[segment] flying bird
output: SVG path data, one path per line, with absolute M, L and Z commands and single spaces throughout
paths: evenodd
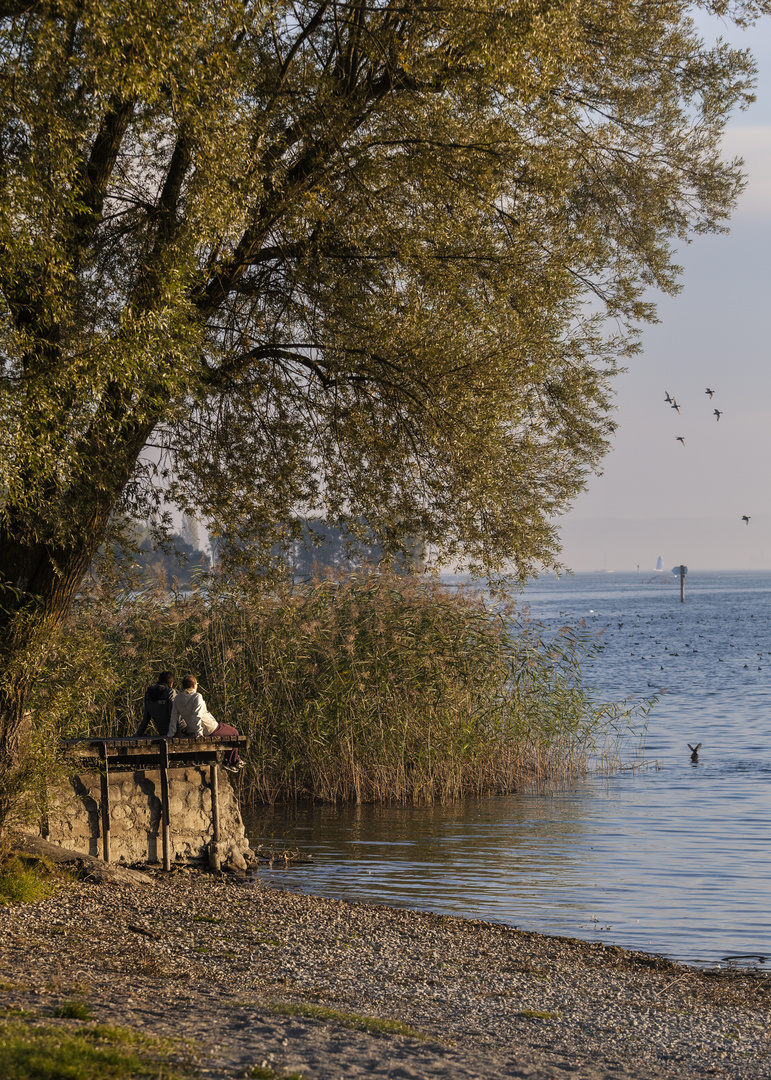
M 671 408 L 677 410 L 679 415 L 680 409 L 680 408 L 676 401 L 677 400 L 673 398 Z
M 722 414 L 721 410 L 715 409 L 714 408 L 713 413 L 716 417 L 716 419 L 718 422 L 720 418 Z
M 669 394 L 668 391 L 665 391 L 665 400 L 666 402 L 671 404 L 673 400 Z
M 698 762 L 698 752 L 702 744 L 699 742 L 695 747 L 688 743 L 688 747 L 691 752 L 691 762 Z
M 714 392 L 711 388 L 706 388 L 705 392 L 712 400 L 712 397 Z
M 744 515 L 743 515 L 741 520 L 746 524 L 748 525 L 750 520 L 750 516 Z
M 676 441 L 678 441 L 682 443 L 684 446 L 684 437 L 676 437 Z

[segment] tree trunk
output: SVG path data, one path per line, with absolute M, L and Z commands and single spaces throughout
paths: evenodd
M 105 532 L 106 521 L 93 523 L 94 528 L 69 548 L 56 548 L 41 544 L 25 545 L 0 530 L 0 564 L 5 570 L 0 588 L 0 720 L 0 772 L 10 767 L 18 760 L 22 723 L 31 686 L 43 671 L 52 633 L 69 611 L 78 589 Z
M 67 492 L 58 494 L 63 540 L 34 540 L 24 513 L 14 513 L 14 507 L 6 507 L 0 534 L 0 776 L 17 762 L 26 703 L 33 683 L 43 675 L 53 632 L 69 612 L 79 588 L 98 549 L 106 535 L 110 517 L 120 499 L 141 451 L 156 423 L 148 420 L 144 425 L 129 423 L 112 443 L 109 454 L 99 456 L 101 486 L 95 491 L 85 476 Z

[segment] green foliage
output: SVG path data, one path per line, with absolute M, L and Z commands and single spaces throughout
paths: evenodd
M 83 574 L 83 548 L 97 547 L 116 506 L 130 515 L 159 510 L 164 501 L 199 507 L 237 560 L 291 537 L 293 514 L 313 506 L 357 530 L 365 520 L 387 552 L 420 536 L 436 555 L 494 570 L 510 560 L 521 575 L 556 556 L 552 514 L 566 506 L 607 448 L 610 374 L 634 346 L 634 325 L 653 316 L 649 289 L 677 290 L 671 243 L 698 231 L 719 231 L 743 184 L 737 163 L 720 161 L 720 136 L 729 110 L 750 101 L 754 69 L 746 52 L 701 41 L 684 0 L 576 0 L 555 5 L 528 0 L 413 5 L 181 0 L 59 0 L 55 3 L 0 4 L 0 379 L 2 535 L 12 554 L 54 544 L 53 564 Z M 699 5 L 744 23 L 769 10 L 768 0 Z M 15 556 L 11 586 L 28 588 Z
M 4 0 L 0 13 L 0 773 L 14 766 L 26 699 L 89 566 L 116 522 L 152 519 L 157 536 L 169 533 L 173 509 L 193 510 L 207 523 L 228 563 L 267 582 L 286 573 L 281 553 L 301 534 L 303 516 L 318 514 L 394 559 L 419 545 L 433 562 L 468 566 L 474 573 L 528 575 L 559 557 L 554 516 L 567 508 L 609 446 L 612 374 L 637 349 L 639 325 L 655 317 L 651 289 L 678 290 L 672 247 L 697 232 L 720 231 L 743 185 L 740 163 L 721 160 L 721 135 L 730 111 L 751 101 L 755 67 L 748 52 L 701 40 L 686 0 L 448 0 L 444 5 L 295 0 L 131 0 Z M 698 6 L 745 25 L 771 10 L 771 0 L 705 0 Z
M 84 1021 L 90 1020 L 92 1016 L 92 1012 L 90 1007 L 86 1002 L 76 1000 L 64 1002 L 52 1009 L 52 1016 L 65 1019 L 74 1019 Z
M 5 769 L 0 769 L 0 835 L 8 834 L 20 828 L 32 825 L 40 825 L 45 819 L 47 812 L 49 786 L 65 776 L 65 765 L 59 752 L 57 732 L 48 722 L 47 717 L 25 711 L 17 741 L 17 752 L 13 764 Z
M 247 1075 L 250 1080 L 305 1080 L 305 1074 L 294 1072 L 289 1073 L 283 1072 L 279 1072 L 268 1066 L 254 1066 Z
M 29 859 L 22 856 L 10 854 L 0 858 L 0 905 L 33 903 L 50 896 L 55 887 L 55 877 L 50 868 L 38 859 Z
M 179 1076 L 162 1063 L 163 1054 L 147 1039 L 119 1029 L 95 1025 L 71 1031 L 61 1027 L 29 1025 L 16 1020 L 0 1020 L 0 1074 L 6 1080 L 138 1080 L 145 1077 L 157 1079 L 161 1074 L 167 1080 L 175 1080 Z
M 581 772 L 616 732 L 629 732 L 625 711 L 597 701 L 581 681 L 580 660 L 596 643 L 588 631 L 564 629 L 551 638 L 514 608 L 489 605 L 480 594 L 394 574 L 356 572 L 340 580 L 327 579 L 296 586 L 285 584 L 269 594 L 222 590 L 170 596 L 150 592 L 113 603 L 98 594 L 80 603 L 56 650 L 53 676 L 35 699 L 35 708 L 70 736 L 129 734 L 136 726 L 146 685 L 159 669 L 196 673 L 212 713 L 252 739 L 244 782 L 252 796 L 265 801 L 309 796 L 330 801 L 427 801 L 509 789 L 520 782 L 540 782 Z

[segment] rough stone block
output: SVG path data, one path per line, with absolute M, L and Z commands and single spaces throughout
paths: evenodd
M 247 863 L 243 855 L 237 847 L 232 847 L 230 850 L 227 861 L 227 868 L 232 870 L 245 871 L 247 868 Z
M 160 777 L 158 771 L 138 770 L 133 773 L 112 774 L 110 786 L 111 806 L 111 854 L 114 861 L 159 861 L 162 856 L 160 836 Z M 99 854 L 101 850 L 100 800 L 101 793 L 99 773 L 81 773 L 71 778 L 70 783 L 50 793 L 49 840 L 85 854 Z M 212 832 L 209 768 L 201 767 L 182 770 L 170 770 L 170 823 L 172 850 L 177 857 L 196 858 L 205 857 Z M 239 807 L 232 785 L 221 782 L 219 787 L 220 805 L 220 837 L 223 852 L 234 848 L 239 852 L 249 849 Z

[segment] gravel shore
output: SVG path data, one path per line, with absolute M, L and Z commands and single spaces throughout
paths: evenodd
M 179 1063 L 200 1077 L 242 1078 L 260 1066 L 264 1075 L 294 1073 L 312 1080 L 367 1077 L 416 1078 L 584 1078 L 771 1077 L 770 981 L 760 973 L 699 972 L 644 954 L 569 939 L 540 936 L 486 923 L 294 894 L 253 883 L 181 870 L 152 876 L 151 884 L 66 884 L 44 902 L 0 909 L 1 999 L 8 1015 L 22 1009 L 30 1024 L 48 1022 L 57 1004 L 75 999 L 89 1003 L 94 1019 L 176 1041 Z

